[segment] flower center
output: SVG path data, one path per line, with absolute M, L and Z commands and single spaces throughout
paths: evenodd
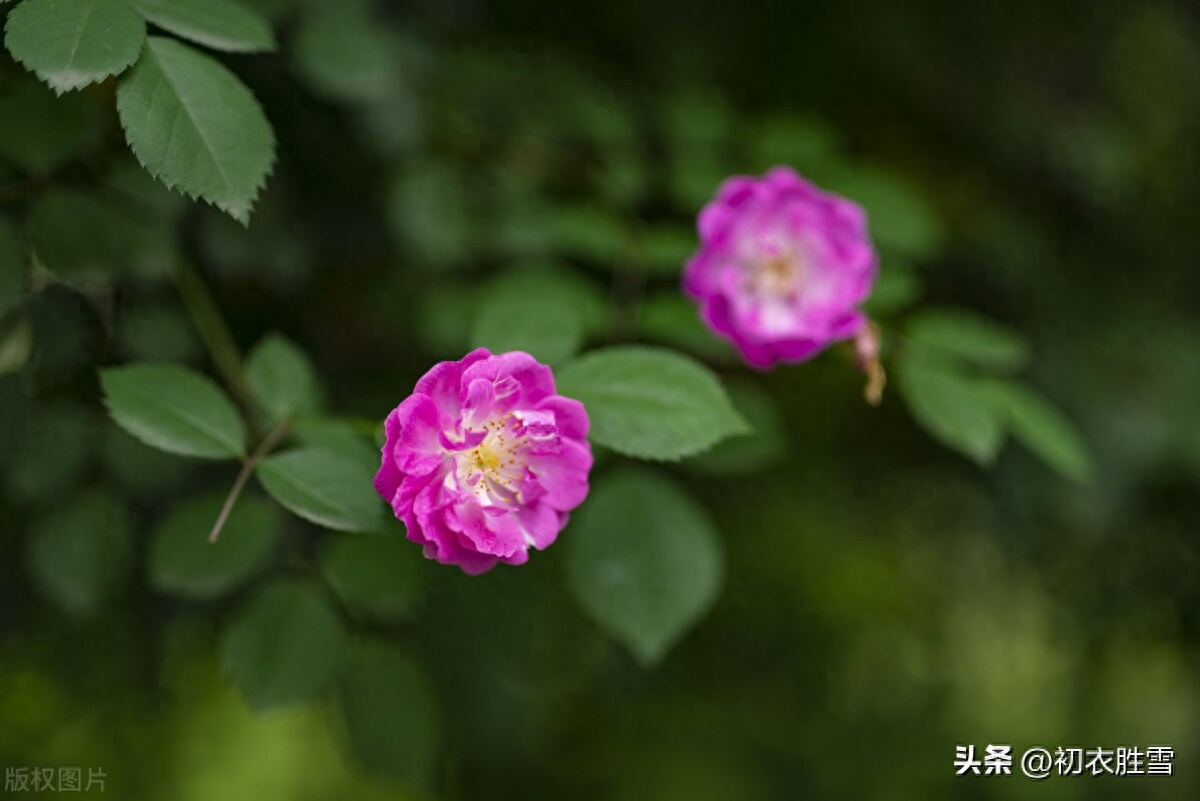
M 501 462 L 500 457 L 492 450 L 482 445 L 472 451 L 477 468 L 483 471 L 495 471 L 499 466 Z
M 457 477 L 459 487 L 473 493 L 481 505 L 516 508 L 530 500 L 526 497 L 527 483 L 530 477 L 527 456 L 558 447 L 558 433 L 551 414 L 543 412 L 509 412 L 503 416 L 489 420 L 481 428 L 473 426 L 468 429 L 476 437 L 482 437 L 475 446 L 460 452 L 457 458 Z
M 482 441 L 466 453 L 466 458 L 460 460 L 460 476 L 463 484 L 474 492 L 481 502 L 520 503 L 519 490 L 519 481 L 527 466 L 525 460 L 519 456 L 525 438 L 516 432 L 518 422 L 514 414 L 510 412 L 502 418 L 490 420 L 484 424 L 485 435 Z
M 797 253 L 789 249 L 784 251 L 763 256 L 753 260 L 746 266 L 745 279 L 748 290 L 753 293 L 786 299 L 794 298 L 801 288 L 807 270 L 803 258 Z

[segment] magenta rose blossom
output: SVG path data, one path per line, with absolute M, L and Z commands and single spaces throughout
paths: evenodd
M 761 178 L 736 176 L 726 179 L 698 217 L 699 249 L 686 266 L 683 289 L 699 303 L 702 320 L 719 336 L 731 341 L 751 365 L 765 369 L 777 362 L 796 362 L 808 359 L 833 342 L 854 337 L 862 330 L 867 320 L 858 307 L 870 294 L 878 259 L 869 238 L 864 210 L 856 203 L 818 189 L 788 167 L 774 167 Z
M 499 563 L 521 564 L 527 561 L 529 548 L 543 549 L 553 543 L 571 511 L 586 498 L 592 457 L 586 437 L 590 423 L 582 403 L 556 394 L 552 371 L 525 352 L 494 354 L 481 347 L 459 361 L 438 363 L 418 381 L 414 390 L 386 419 L 382 463 L 373 485 L 407 526 L 408 538 L 423 545 L 426 556 L 478 575 Z

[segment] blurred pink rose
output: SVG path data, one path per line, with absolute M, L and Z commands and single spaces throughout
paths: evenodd
M 820 190 L 787 167 L 774 167 L 761 178 L 736 176 L 727 179 L 698 217 L 700 248 L 687 264 L 683 284 L 685 291 L 699 303 L 702 320 L 719 336 L 731 341 L 749 364 L 763 369 L 779 362 L 798 362 L 808 359 L 833 342 L 854 337 L 861 331 L 867 320 L 858 307 L 869 296 L 877 268 L 877 256 L 868 235 L 864 210 L 852 201 Z

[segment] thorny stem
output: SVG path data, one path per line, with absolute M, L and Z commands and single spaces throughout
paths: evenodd
M 258 463 L 269 454 L 286 436 L 289 432 L 291 427 L 291 421 L 288 417 L 269 433 L 256 450 L 244 463 L 228 495 L 220 513 L 209 535 L 209 542 L 215 543 L 245 485 Z
M 183 302 L 210 354 L 217 369 L 224 377 L 243 405 L 252 407 L 240 353 L 235 341 L 211 294 L 198 274 L 190 266 L 183 264 L 174 274 L 175 283 Z

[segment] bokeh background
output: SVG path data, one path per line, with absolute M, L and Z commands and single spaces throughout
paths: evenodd
M 121 799 L 536 798 L 611 799 L 1186 799 L 1200 790 L 1200 326 L 1195 213 L 1200 204 L 1200 20 L 1186 3 L 737 2 L 315 2 L 254 0 L 278 25 L 280 54 L 225 58 L 260 97 L 279 139 L 279 161 L 249 228 L 138 182 L 111 109 L 111 82 L 56 101 L 6 57 L 0 71 L 0 203 L 20 208 L 35 181 L 81 182 L 136 192 L 155 234 L 116 256 L 137 261 L 138 278 L 91 294 L 50 282 L 3 322 L 5 336 L 27 324 L 30 352 L 0 357 L 0 766 L 102 766 L 107 796 Z M 277 329 L 312 355 L 336 410 L 379 421 L 435 359 L 459 357 L 470 345 L 474 304 L 518 270 L 544 269 L 603 290 L 618 311 L 590 341 L 660 341 L 695 351 L 761 405 L 767 434 L 743 450 L 672 467 L 718 521 L 727 563 L 721 599 L 654 670 L 643 668 L 592 624 L 567 592 L 560 548 L 478 578 L 414 559 L 396 616 L 378 626 L 407 647 L 428 672 L 440 710 L 409 731 L 415 750 L 434 743 L 436 769 L 424 790 L 368 775 L 324 703 L 254 715 L 220 675 L 214 645 L 241 595 L 196 604 L 155 592 L 144 575 L 150 532 L 181 499 L 225 491 L 231 471 L 153 454 L 114 429 L 97 399 L 96 366 L 164 357 L 210 371 L 212 361 L 166 273 L 181 263 L 205 279 L 242 349 Z M 702 334 L 674 289 L 696 210 L 724 175 L 783 162 L 866 201 L 897 301 L 973 308 L 1021 329 L 1035 347 L 1030 381 L 1067 411 L 1088 438 L 1096 465 L 1090 483 L 1072 484 L 1015 446 L 984 470 L 929 439 L 892 394 L 875 410 L 861 402 L 861 378 L 838 353 L 766 374 L 750 373 Z M 96 567 L 110 591 L 67 610 L 28 557 L 30 530 L 66 500 L 100 486 L 130 506 L 136 545 L 121 561 Z M 1100 778 L 955 777 L 955 745 L 1174 746 L 1174 777 Z M 315 532 L 293 520 L 287 546 L 299 564 L 323 545 Z M 28 135 L 28 119 L 58 114 L 68 143 Z

